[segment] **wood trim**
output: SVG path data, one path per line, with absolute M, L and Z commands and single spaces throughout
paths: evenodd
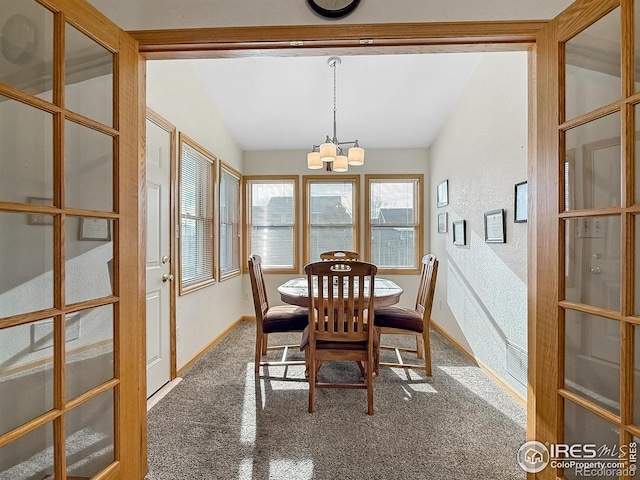
M 175 126 L 151 109 L 145 106 L 145 123 L 147 118 L 169 134 L 170 138 L 170 181 L 169 204 L 170 217 L 169 220 L 169 252 L 170 260 L 169 264 L 170 274 L 174 278 L 178 278 L 176 270 L 177 257 L 176 250 L 176 215 L 177 181 L 176 177 L 177 165 L 176 147 L 177 131 Z M 170 317 L 169 321 L 170 339 L 170 380 L 177 378 L 176 327 L 176 282 L 170 282 L 169 288 L 170 302 Z M 146 128 L 141 137 L 140 155 L 146 154 Z M 146 86 L 145 82 L 141 82 L 142 87 Z M 146 70 L 146 62 L 141 62 L 144 66 Z M 146 155 L 144 159 L 146 170 Z M 144 90 L 141 97 L 144 98 Z
M 309 201 L 308 189 L 311 183 L 328 183 L 333 182 L 338 183 L 341 181 L 346 182 L 353 181 L 354 185 L 353 199 L 354 207 L 353 215 L 354 249 L 360 248 L 360 232 L 361 228 L 360 221 L 360 175 L 302 175 L 302 190 L 303 210 L 302 214 L 303 234 L 303 263 L 306 264 L 310 262 L 310 242 Z
M 543 28 L 538 35 L 536 44 L 535 127 L 536 138 L 534 155 L 529 164 L 530 231 L 528 237 L 531 246 L 535 246 L 535 255 L 529 248 L 528 288 L 533 289 L 534 295 L 529 294 L 529 309 L 528 362 L 529 368 L 528 415 L 536 417 L 528 420 L 527 438 L 550 443 L 559 443 L 561 436 L 558 427 L 562 420 L 561 399 L 557 394 L 560 362 L 559 333 L 560 312 L 557 305 L 559 290 L 559 246 L 562 240 L 559 228 L 560 194 L 557 182 L 560 173 L 558 127 L 560 118 L 559 77 L 559 60 L 560 54 L 557 41 L 557 21 L 553 21 Z M 556 480 L 557 469 L 548 468 L 535 475 L 536 480 Z M 528 474 L 527 478 L 533 479 L 534 474 Z
M 504 381 L 490 368 L 485 364 L 479 360 L 466 348 L 452 336 L 442 327 L 432 320 L 431 319 L 431 324 L 436 331 L 441 335 L 461 353 L 469 359 L 496 383 L 519 403 L 523 408 L 527 409 L 527 401 L 523 396 Z
M 372 251 L 371 244 L 372 234 L 370 216 L 370 194 L 371 180 L 418 180 L 418 189 L 416 201 L 417 216 L 417 237 L 415 240 L 415 245 L 416 265 L 412 268 L 378 268 L 378 274 L 397 275 L 405 275 L 419 274 L 421 271 L 421 261 L 424 255 L 425 223 L 424 193 L 425 189 L 424 174 L 364 174 L 364 203 L 365 205 L 363 214 L 365 223 L 364 228 L 364 257 L 365 261 L 371 262 Z
M 561 42 L 565 42 L 593 24 L 600 18 L 615 9 L 619 4 L 621 0 L 591 0 L 583 2 L 577 2 L 571 5 L 558 16 L 556 23 L 558 26 L 558 33 L 554 40 Z
M 298 175 L 245 175 L 243 178 L 243 193 L 242 197 L 243 209 L 243 248 L 245 261 L 242 266 L 242 273 L 248 273 L 248 267 L 246 260 L 251 254 L 251 243 L 250 206 L 249 197 L 250 199 L 249 185 L 251 182 L 268 181 L 292 181 L 294 185 L 294 204 L 293 245 L 293 268 L 281 269 L 266 268 L 263 266 L 264 273 L 285 274 L 296 274 L 300 272 L 299 257 L 300 259 L 300 213 L 301 209 L 300 192 L 300 181 Z
M 184 365 L 178 369 L 177 376 L 182 376 L 189 368 L 203 356 L 219 343 L 236 327 L 243 321 L 247 318 L 243 316 L 236 320 L 227 327 L 220 333 L 210 342 L 200 350 L 188 361 Z
M 149 59 L 184 58 L 206 58 L 254 55 L 300 55 L 323 54 L 330 49 L 333 54 L 360 53 L 415 53 L 422 51 L 449 51 L 457 47 L 456 51 L 525 50 L 535 42 L 535 36 L 547 21 L 542 20 L 526 21 L 413 23 L 314 25 L 232 27 L 214 28 L 128 31 L 140 44 L 140 51 Z

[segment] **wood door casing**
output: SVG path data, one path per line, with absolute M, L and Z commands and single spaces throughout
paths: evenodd
M 53 318 L 54 330 L 53 338 L 54 364 L 53 408 L 44 414 L 0 436 L 0 445 L 8 445 L 42 425 L 53 423 L 54 471 L 56 478 L 65 476 L 65 417 L 103 392 L 112 391 L 114 400 L 113 436 L 114 440 L 114 461 L 94 478 L 139 478 L 146 468 L 146 453 L 143 446 L 146 424 L 143 389 L 144 381 L 144 352 L 139 339 L 144 337 L 144 306 L 140 292 L 144 285 L 140 225 L 144 217 L 139 186 L 141 175 L 141 164 L 138 160 L 140 125 L 139 113 L 140 56 L 135 41 L 87 3 L 73 0 L 40 0 L 40 4 L 53 12 L 54 42 L 54 81 L 52 101 L 48 102 L 0 82 L 0 93 L 4 96 L 53 114 L 53 205 L 34 206 L 23 203 L 0 201 L 0 212 L 49 214 L 54 216 L 53 235 L 53 308 L 0 318 L 0 330 L 17 325 L 28 325 L 40 319 Z M 64 185 L 64 136 L 65 118 L 71 119 L 78 125 L 84 125 L 114 138 L 113 159 L 113 211 L 100 212 L 66 207 Z M 66 25 L 72 26 L 113 54 L 113 126 L 100 124 L 64 108 L 65 84 L 64 34 Z M 74 303 L 65 302 L 65 218 L 78 217 L 107 218 L 112 223 L 113 259 L 113 295 Z M 102 305 L 113 306 L 113 378 L 75 398 L 65 398 L 65 335 L 64 320 L 66 315 Z

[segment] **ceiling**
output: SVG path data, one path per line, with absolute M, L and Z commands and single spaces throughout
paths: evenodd
M 454 54 L 376 55 L 343 56 L 337 70 L 337 138 L 341 142 L 357 140 L 364 149 L 424 148 L 430 145 L 453 109 L 482 55 L 497 55 L 501 54 L 458 53 Z M 328 57 L 306 57 L 246 58 L 194 60 L 197 70 L 208 90 L 224 122 L 242 150 L 309 150 L 312 145 L 322 143 L 327 135 L 332 136 L 333 108 L 333 69 L 327 65 Z

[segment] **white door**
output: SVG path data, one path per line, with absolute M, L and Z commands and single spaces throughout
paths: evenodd
M 172 379 L 172 337 L 171 300 L 173 296 L 173 273 L 171 268 L 172 252 L 170 239 L 171 223 L 171 211 L 170 202 L 172 154 L 175 131 L 156 115 L 149 111 L 146 121 L 146 183 L 147 217 L 146 272 L 146 343 L 147 375 L 147 399 Z

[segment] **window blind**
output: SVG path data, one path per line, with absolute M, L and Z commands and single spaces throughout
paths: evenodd
M 181 257 L 181 286 L 186 287 L 214 279 L 213 230 L 213 160 L 188 144 L 183 142 L 181 152 L 180 200 L 181 220 L 181 235 L 180 239 Z
M 310 180 L 308 186 L 308 203 L 307 212 L 309 228 L 310 261 L 319 261 L 321 252 L 332 250 L 344 250 L 357 251 L 355 240 L 356 219 L 354 214 L 355 208 L 355 182 L 350 180 L 342 181 L 332 181 Z
M 419 179 L 370 179 L 369 188 L 369 222 L 371 229 L 368 237 L 371 243 L 371 262 L 375 264 L 380 268 L 417 268 L 419 259 L 417 257 L 420 225 L 418 200 L 419 196 Z
M 220 269 L 221 277 L 223 277 L 240 272 L 240 246 L 239 242 L 240 202 L 240 178 L 230 170 L 222 166 L 220 180 Z
M 247 182 L 249 197 L 248 201 L 250 218 L 251 252 L 261 256 L 263 267 L 277 269 L 294 269 L 294 247 L 296 199 L 295 194 L 295 182 L 291 180 L 252 180 Z

